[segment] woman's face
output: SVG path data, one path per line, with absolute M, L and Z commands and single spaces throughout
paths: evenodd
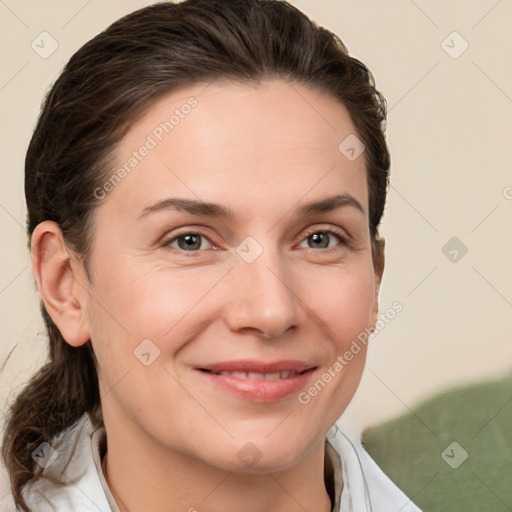
M 95 233 L 91 264 L 92 281 L 85 309 L 87 327 L 97 358 L 106 429 L 126 429 L 156 447 L 194 457 L 220 468 L 239 471 L 253 463 L 263 470 L 283 470 L 299 462 L 324 436 L 349 403 L 361 378 L 366 352 L 363 345 L 349 362 L 344 356 L 357 336 L 376 322 L 378 281 L 373 265 L 368 224 L 368 200 L 365 161 L 347 110 L 331 98 L 299 85 L 275 80 L 256 86 L 217 82 L 187 88 L 161 98 L 130 130 L 116 152 L 113 170 L 103 187 L 90 192 L 103 198 L 95 213 Z

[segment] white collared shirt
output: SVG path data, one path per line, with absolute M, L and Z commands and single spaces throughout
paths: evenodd
M 87 413 L 75 426 L 60 434 L 56 440 L 61 442 L 60 447 L 56 442 L 58 457 L 44 469 L 44 475 L 53 476 L 67 484 L 59 485 L 44 477 L 31 486 L 24 489 L 23 493 L 28 504 L 34 512 L 119 512 L 119 508 L 112 495 L 103 475 L 101 464 L 101 448 L 105 441 L 105 428 L 94 428 Z M 389 478 L 384 474 L 358 441 L 350 440 L 336 425 L 331 428 L 326 437 L 326 455 L 329 459 L 332 469 L 335 502 L 332 512 L 421 512 Z

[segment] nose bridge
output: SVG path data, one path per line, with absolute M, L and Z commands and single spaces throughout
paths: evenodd
M 292 273 L 277 249 L 273 247 L 269 236 L 266 243 L 257 241 L 251 237 L 247 237 L 236 249 L 238 257 L 235 266 L 236 289 L 230 318 L 232 328 L 238 330 L 246 328 L 251 328 L 259 331 L 268 337 L 276 337 L 291 327 L 300 323 L 300 314 L 301 307 L 299 299 L 296 294 L 292 280 Z

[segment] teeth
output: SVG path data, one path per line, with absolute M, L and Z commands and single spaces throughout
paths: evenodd
M 256 380 L 276 380 L 289 378 L 298 375 L 297 371 L 290 370 L 292 371 L 279 371 L 271 373 L 265 373 L 236 371 L 221 371 L 216 373 L 216 375 L 223 376 L 228 376 L 241 379 Z
M 263 380 L 267 377 L 265 375 L 261 373 L 251 372 L 247 372 L 246 374 L 248 379 L 253 380 Z
M 229 376 L 242 379 L 247 379 L 247 372 L 234 371 L 234 372 L 225 371 L 221 371 L 220 373 L 219 371 L 219 375 L 224 376 Z

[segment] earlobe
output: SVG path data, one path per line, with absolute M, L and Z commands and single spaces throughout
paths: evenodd
M 83 277 L 85 273 L 81 271 L 81 264 L 73 255 L 66 243 L 58 224 L 52 221 L 44 221 L 36 226 L 31 239 L 31 255 L 33 270 L 41 297 L 48 313 L 66 341 L 73 346 L 79 346 L 84 344 L 90 339 L 87 321 L 85 314 L 88 295 Z

